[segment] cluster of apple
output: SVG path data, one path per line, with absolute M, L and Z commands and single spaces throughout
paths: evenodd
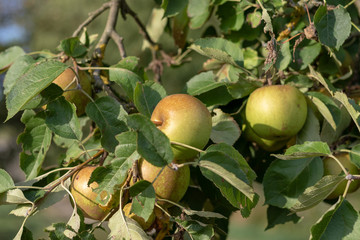
M 159 102 L 152 113 L 151 120 L 169 139 L 173 143 L 172 148 L 174 155 L 174 159 L 173 163 L 182 163 L 193 160 L 199 152 L 191 148 L 203 149 L 209 140 L 212 126 L 210 113 L 204 104 L 196 98 L 186 94 L 175 94 L 166 97 Z M 190 182 L 190 170 L 188 165 L 184 165 L 177 169 L 173 169 L 170 164 L 164 168 L 155 166 L 144 159 L 139 159 L 138 166 L 140 178 L 152 183 L 157 197 L 161 199 L 165 199 L 174 202 L 179 202 L 185 194 Z M 104 206 L 95 201 L 97 194 L 93 191 L 98 185 L 95 181 L 89 185 L 87 184 L 96 166 L 87 166 L 78 171 L 72 178 L 71 191 L 77 205 L 82 211 L 85 217 L 98 220 L 104 219 L 112 209 L 117 208 L 119 204 L 119 198 L 115 196 L 111 196 Z M 130 213 L 131 203 L 127 203 L 123 208 L 125 215 L 134 219 L 145 229 L 150 227 L 155 218 L 153 213 L 146 222 L 140 217 Z M 170 204 L 159 202 L 166 208 Z M 100 198 L 106 198 L 106 193 L 103 197 L 100 193 Z
M 253 142 L 266 151 L 273 152 L 295 143 L 296 135 L 302 128 L 306 122 L 307 114 L 307 102 L 305 96 L 295 87 L 288 85 L 273 85 L 261 87 L 251 93 L 248 99 L 245 110 L 242 115 L 244 121 L 242 127 L 244 136 L 249 141 Z M 341 167 L 332 159 L 328 157 L 323 159 L 324 175 L 338 175 L 342 173 Z M 359 169 L 351 161 L 348 153 L 339 153 L 334 155 L 348 171 L 351 174 L 359 174 Z M 336 188 L 326 199 L 334 199 L 343 194 L 346 186 L 346 181 L 344 181 L 336 187 Z M 348 194 L 355 191 L 360 187 L 359 181 L 352 181 L 348 190 Z

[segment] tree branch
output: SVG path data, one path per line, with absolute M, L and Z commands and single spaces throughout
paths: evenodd
M 123 43 L 123 37 L 122 37 L 114 30 L 112 31 L 110 36 L 113 41 L 114 41 L 118 48 L 120 53 L 120 55 L 122 59 L 126 57 L 126 53 Z
M 76 29 L 72 35 L 72 37 L 76 37 L 81 31 L 82 29 L 88 25 L 102 13 L 109 8 L 110 8 L 111 4 L 111 2 L 106 2 L 98 9 L 90 13 L 89 12 L 89 17 Z

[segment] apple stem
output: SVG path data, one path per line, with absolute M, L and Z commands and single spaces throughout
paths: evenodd
M 201 153 L 205 153 L 206 151 L 199 149 L 189 145 L 173 141 L 169 142 L 174 145 L 182 146 L 183 147 L 194 150 Z
M 347 194 L 350 184 L 352 180 L 351 179 L 347 181 L 346 187 L 343 194 L 343 198 L 345 198 Z
M 330 154 L 327 156 L 335 160 L 341 168 L 342 170 L 345 174 L 345 175 L 349 175 L 349 173 L 339 160 L 334 156 L 334 155 Z
M 151 120 L 157 127 L 162 125 L 164 123 L 162 121 L 158 120 Z

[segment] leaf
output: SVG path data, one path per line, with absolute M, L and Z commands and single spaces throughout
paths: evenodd
M 303 211 L 313 207 L 324 200 L 330 193 L 332 193 L 339 183 L 344 180 L 344 176 L 328 175 L 327 175 L 322 178 L 313 186 L 307 188 L 304 192 L 304 193 L 299 196 L 297 202 L 292 206 L 291 210 L 295 212 Z
M 139 112 L 146 116 L 150 118 L 153 111 L 155 107 L 160 100 L 166 96 L 166 92 L 164 88 L 158 83 L 150 81 L 148 81 L 144 83 L 145 84 L 138 82 L 136 85 L 134 92 L 134 103 Z
M 350 152 L 349 155 L 350 153 L 350 158 L 351 162 L 355 164 L 359 169 L 360 167 L 360 144 L 356 144 L 356 145 L 352 147 Z
M 25 172 L 27 181 L 36 177 L 40 171 L 41 167 L 51 143 L 52 135 L 50 130 L 45 123 L 45 113 L 43 112 L 36 113 L 30 110 L 26 110 L 23 114 L 21 121 L 25 124 L 25 128 L 24 132 L 20 134 L 17 140 L 17 144 L 22 144 L 22 151 L 20 154 L 20 165 L 21 169 Z
M 211 71 L 207 71 L 194 76 L 187 82 L 186 83 L 185 90 L 189 95 L 196 96 L 214 89 L 224 85 L 224 83 L 222 82 L 216 82 L 214 73 Z
M 339 5 L 334 9 L 327 11 L 327 6 L 320 6 L 317 10 L 314 16 L 314 22 L 320 42 L 325 45 L 332 48 L 336 48 L 338 50 L 349 36 L 351 31 L 351 19 L 350 15 L 343 6 Z
M 152 215 L 155 203 L 155 199 L 156 197 L 154 188 L 150 182 L 142 180 L 134 184 L 130 189 L 130 195 L 132 198 L 131 212 L 138 216 L 143 218 L 146 221 L 144 222 L 148 221 L 149 217 Z
M 120 208 L 109 220 L 108 226 L 110 230 L 109 239 L 116 240 L 150 240 L 153 239 L 147 235 L 138 223 L 134 220 L 123 215 L 122 211 Z
M 138 75 L 137 66 L 139 59 L 135 57 L 126 57 L 116 64 L 111 66 L 111 67 L 109 71 L 109 79 L 114 82 L 120 85 L 123 89 L 130 100 L 133 101 L 134 92 L 137 82 L 143 82 L 142 78 Z
M 175 16 L 181 12 L 187 5 L 188 4 L 188 0 L 181 1 L 171 0 L 163 0 L 162 3 L 161 7 L 165 10 L 164 16 L 162 17 L 171 17 Z
M 286 69 L 291 62 L 292 57 L 290 49 L 290 45 L 289 40 L 288 42 L 281 44 L 280 51 L 279 51 L 276 59 L 275 66 L 279 71 L 282 71 Z
M 87 52 L 87 47 L 80 41 L 79 37 L 72 37 L 61 41 L 59 48 L 59 50 L 63 52 L 68 56 L 76 58 L 84 56 Z
M 232 42 L 228 40 L 221 38 L 200 38 L 193 43 L 189 48 L 197 52 L 202 55 L 219 60 L 219 61 L 233 65 L 236 67 L 244 67 L 244 59 L 243 54 L 240 47 Z
M 1 52 L 0 53 L 0 72 L 5 69 L 9 67 L 18 57 L 25 55 L 25 52 L 21 47 L 17 46 L 14 46 L 10 47 Z
M 322 178 L 323 174 L 323 165 L 322 160 L 318 157 L 313 158 L 308 158 L 298 159 L 290 161 L 276 160 L 272 162 L 266 171 L 263 179 L 263 183 L 265 198 L 265 204 L 276 206 L 282 208 L 291 208 L 296 202 L 298 197 L 304 192 L 307 187 L 312 186 Z
M 8 115 L 6 121 L 13 117 L 18 111 L 23 108 L 25 104 L 47 87 L 51 84 L 51 82 L 65 70 L 68 66 L 61 62 L 53 60 L 46 60 L 33 65 L 22 75 L 18 78 L 6 97 L 6 106 L 8 110 Z
M 65 100 L 66 99 L 62 96 L 54 101 L 50 102 L 47 106 L 46 117 L 45 122 L 48 128 L 58 135 L 65 138 L 72 139 L 76 139 L 80 141 L 82 137 L 82 134 L 79 120 L 76 114 L 76 109 L 75 105 Z
M 240 4 L 232 2 L 226 2 L 226 3 L 219 6 L 216 13 L 218 15 L 220 22 L 220 27 L 223 32 L 227 32 L 232 30 L 236 31 L 240 30 L 244 22 L 244 12 L 242 7 Z
M 11 189 L 7 191 L 0 194 L 0 205 L 11 204 L 31 204 L 32 202 L 28 200 L 20 189 Z
M 300 132 L 297 133 L 296 138 L 296 143 L 298 144 L 302 144 L 308 141 L 321 141 L 320 134 L 320 124 L 318 119 L 315 115 L 313 110 L 310 106 L 307 109 L 307 117 L 305 123 L 300 131 Z
M 270 205 L 269 205 L 267 209 L 267 216 L 268 224 L 265 230 L 268 230 L 274 227 L 279 224 L 284 224 L 288 222 L 298 223 L 301 219 L 300 217 L 295 214 L 297 213 L 292 212 L 288 209 L 281 208 Z
M 240 129 L 236 121 L 228 114 L 224 113 L 219 109 L 217 108 L 212 111 L 216 114 L 212 116 L 212 123 L 211 140 L 215 143 L 219 143 L 223 142 L 229 145 L 233 145 L 240 136 Z
M 312 101 L 316 106 L 319 111 L 324 118 L 330 125 L 335 131 L 341 120 L 341 111 L 334 101 L 329 97 L 324 95 L 324 94 L 317 92 L 308 92 L 307 94 Z
M 185 220 L 175 219 L 175 220 L 180 226 L 184 228 L 189 237 L 188 239 L 196 240 L 200 240 L 211 239 L 214 237 L 214 230 L 212 226 L 210 225 L 206 225 L 197 221 L 193 220 L 188 220 L 190 221 Z M 187 239 L 186 236 L 185 239 Z
M 261 19 L 264 20 L 265 24 L 264 31 L 264 33 L 268 32 L 273 33 L 273 27 L 271 22 L 271 18 L 266 9 L 262 7 L 262 15 Z
M 205 218 L 212 218 L 227 219 L 227 217 L 226 217 L 221 214 L 216 212 L 204 211 L 198 211 L 190 209 L 182 208 L 181 210 L 185 212 L 185 214 L 190 215 L 196 215 Z
M 308 141 L 304 143 L 296 145 L 290 147 L 286 150 L 284 155 L 280 154 L 274 154 L 272 155 L 276 157 L 283 160 L 289 160 L 305 158 L 311 157 L 324 156 L 325 156 L 332 153 L 327 143 L 314 141 Z
M 321 51 L 321 44 L 313 40 L 309 41 L 308 39 L 307 41 L 303 41 L 296 49 L 295 54 L 295 62 L 291 62 L 290 67 L 292 67 L 296 69 L 302 70 L 306 69 L 309 65 L 313 63 L 313 62 L 319 55 Z
M 332 206 L 328 210 L 317 222 L 317 223 L 312 226 L 310 240 L 324 239 L 329 240 L 333 240 L 340 239 L 347 240 L 360 239 L 360 232 L 357 230 L 360 229 L 360 218 L 359 214 L 347 200 L 340 197 L 338 201 Z
M 245 69 L 253 69 L 257 67 L 260 63 L 260 57 L 259 59 L 257 51 L 249 47 L 245 48 L 243 53 L 244 55 L 244 65 Z
M 188 5 L 187 12 L 190 19 L 190 27 L 194 29 L 200 28 L 206 21 L 210 15 L 210 10 L 209 8 L 210 4 L 210 0 L 188 0 L 189 4 Z
M 0 169 L 0 194 L 5 192 L 15 187 L 14 183 L 11 177 L 4 169 Z
M 168 19 L 163 17 L 164 15 L 164 10 L 161 8 L 153 8 L 150 15 L 149 19 L 147 21 L 146 28 L 147 32 L 152 40 L 153 42 L 157 43 L 162 35 L 167 24 Z M 150 48 L 152 47 L 150 43 L 145 39 L 143 41 L 142 50 L 145 50 L 146 48 Z
M 33 98 L 26 104 L 25 104 L 21 110 L 30 109 L 34 109 L 42 106 L 45 105 L 59 97 L 63 94 L 63 90 L 57 85 L 53 83 L 46 88 Z
M 149 119 L 144 116 L 140 114 L 130 114 L 127 118 L 128 125 L 137 132 L 137 150 L 140 155 L 149 162 L 153 165 L 159 167 L 167 165 L 173 161 L 173 153 L 171 147 L 170 142 L 167 136 L 152 123 Z
M 87 116 L 91 118 L 97 125 L 100 129 L 102 134 L 101 143 L 104 148 L 110 152 L 114 152 L 116 145 L 117 147 L 118 141 L 114 138 L 119 133 L 127 131 L 126 120 L 127 113 L 120 104 L 113 98 L 109 96 L 105 96 L 99 98 L 93 102 L 88 103 L 86 107 L 86 112 Z
M 258 11 L 257 11 L 247 14 L 246 21 L 250 24 L 252 28 L 255 28 L 259 26 L 261 22 L 262 18 L 262 14 Z

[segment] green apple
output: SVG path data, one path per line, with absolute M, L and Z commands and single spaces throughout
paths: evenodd
M 176 170 L 172 169 L 169 165 L 165 166 L 161 173 L 159 173 L 163 167 L 157 167 L 153 165 L 144 159 L 140 159 L 139 164 L 139 169 L 140 177 L 144 180 L 148 181 L 152 183 L 155 190 L 156 196 L 160 198 L 169 200 L 173 202 L 179 202 L 185 194 L 189 185 L 190 181 L 190 170 L 188 164 Z M 168 206 L 170 204 L 163 204 Z
M 77 206 L 83 213 L 85 217 L 90 218 L 96 220 L 103 220 L 106 216 L 113 208 L 117 208 L 119 204 L 118 194 L 114 195 L 115 196 L 111 195 L 109 200 L 103 205 L 96 202 L 97 194 L 92 190 L 98 187 L 98 183 L 92 182 L 89 186 L 88 183 L 92 173 L 96 168 L 96 166 L 88 166 L 81 169 L 73 175 L 70 190 L 75 200 Z M 101 192 L 100 196 L 102 200 L 106 200 L 108 197 L 105 191 L 103 195 Z
M 151 119 L 166 136 L 172 141 L 177 142 L 201 149 L 208 143 L 211 134 L 212 124 L 211 114 L 203 103 L 193 96 L 185 94 L 173 94 L 162 99 L 156 106 L 152 114 Z M 194 150 L 174 144 L 173 143 L 172 148 L 175 160 L 186 160 L 194 158 L 198 152 Z
M 123 211 L 126 216 L 133 219 L 145 230 L 146 230 L 152 225 L 155 220 L 155 215 L 153 211 L 152 213 L 147 221 L 143 220 L 145 219 L 133 213 L 130 213 L 132 205 L 132 203 L 128 203 L 123 207 Z
M 295 87 L 288 85 L 273 85 L 269 86 L 265 86 L 257 89 L 253 92 L 250 95 L 247 102 L 245 112 L 247 122 L 248 121 L 249 125 L 258 136 L 265 139 L 274 140 L 283 140 L 291 138 L 299 132 L 305 123 L 307 115 L 307 103 L 303 94 Z
M 334 159 L 327 157 L 323 159 L 324 172 L 324 176 L 327 175 L 338 175 L 342 173 L 342 169 Z M 350 159 L 350 155 L 347 153 L 339 153 L 334 155 L 349 172 L 350 174 L 355 175 L 359 174 L 359 170 L 356 165 L 353 164 Z M 347 182 L 344 176 L 344 181 L 341 182 L 335 189 L 327 198 L 328 199 L 334 199 L 343 194 L 346 187 Z M 349 185 L 348 193 L 351 193 L 355 191 L 359 188 L 360 184 L 359 185 L 359 180 L 354 180 L 356 181 L 351 182 L 350 187 Z
M 89 97 L 88 97 L 78 89 L 77 90 L 65 91 L 63 95 L 67 101 L 75 104 L 76 108 L 76 112 L 78 116 L 83 115 L 85 111 L 86 106 L 90 101 Z M 76 81 L 72 81 L 75 79 L 75 74 L 73 70 L 68 67 L 64 72 L 57 77 L 53 82 L 59 86 L 64 90 L 76 89 L 77 85 L 76 86 Z M 92 95 L 91 79 L 90 75 L 83 71 L 79 71 L 79 83 L 82 89 L 90 96 Z

